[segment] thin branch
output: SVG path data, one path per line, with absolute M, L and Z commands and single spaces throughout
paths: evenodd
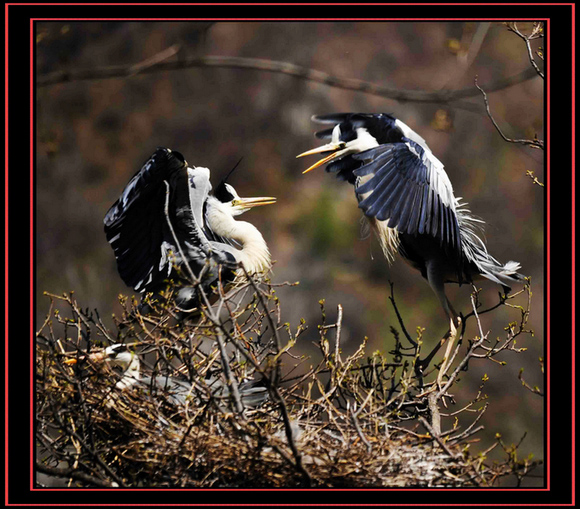
M 531 392 L 538 395 L 543 397 L 544 393 L 536 386 L 532 386 L 524 380 L 523 375 L 524 368 L 521 368 L 518 375 L 518 379 L 521 381 L 523 386 Z
M 532 50 L 531 45 L 531 40 L 537 39 L 543 37 L 543 23 L 539 23 L 535 24 L 534 28 L 529 36 L 524 35 L 517 27 L 516 22 L 511 23 L 507 23 L 507 29 L 519 36 L 525 43 L 527 48 L 529 60 L 538 75 L 544 80 L 544 74 L 539 68 L 535 61 Z
M 543 185 L 545 184 L 538 180 L 538 179 L 534 174 L 534 172 L 530 170 L 527 170 L 526 172 L 526 176 L 530 177 L 535 185 L 537 185 L 541 187 L 546 187 Z
M 130 72 L 129 76 L 144 73 L 147 68 L 153 67 L 170 58 L 174 56 L 178 53 L 180 49 L 180 45 L 174 45 L 156 54 L 152 57 L 147 59 L 142 62 L 135 64 L 130 67 Z
M 168 62 L 163 61 L 135 69 L 135 65 L 120 65 L 80 70 L 62 70 L 38 76 L 36 83 L 38 87 L 84 80 L 98 80 L 133 76 L 142 74 L 202 67 L 231 68 L 270 72 L 283 74 L 308 81 L 317 82 L 333 87 L 360 92 L 404 102 L 448 103 L 478 95 L 473 86 L 457 90 L 446 90 L 431 92 L 416 90 L 404 90 L 375 84 L 361 80 L 337 77 L 324 72 L 296 65 L 286 62 L 261 59 L 225 56 L 206 56 L 185 58 Z M 536 78 L 536 70 L 528 68 L 521 73 L 486 84 L 487 91 L 497 91 Z M 464 103 L 465 108 L 474 108 L 474 104 Z
M 36 470 L 48 475 L 58 477 L 78 480 L 93 486 L 107 488 L 118 487 L 117 483 L 99 479 L 89 474 L 87 474 L 75 468 L 64 468 L 50 467 L 40 462 L 36 462 Z
M 458 456 L 453 452 L 451 450 L 436 431 L 433 428 L 423 416 L 419 416 L 419 420 L 427 430 L 433 438 L 440 446 L 445 452 L 447 454 L 452 458 L 457 458 Z
M 239 415 L 243 415 L 244 408 L 240 398 L 237 384 L 232 374 L 228 360 L 224 342 L 221 332 L 218 332 L 216 336 L 219 348 L 223 371 L 226 379 L 226 383 L 235 403 L 236 411 Z
M 398 319 L 399 323 L 404 334 L 407 339 L 411 344 L 413 348 L 418 349 L 418 343 L 413 340 L 407 331 L 402 318 L 399 312 L 395 302 L 394 293 L 394 284 L 390 281 L 391 295 L 388 297 L 392 304 Z
M 540 149 L 544 149 L 544 141 L 537 139 L 532 140 L 526 139 L 511 139 L 504 135 L 504 134 L 491 113 L 487 96 L 485 92 L 478 84 L 477 75 L 475 78 L 475 84 L 476 88 L 480 91 L 483 96 L 488 117 L 489 117 L 498 132 L 504 140 L 510 143 L 520 144 L 528 146 L 532 148 Z
M 342 324 L 343 310 L 342 305 L 338 304 L 337 308 L 338 312 L 337 320 L 336 324 L 335 355 L 335 362 L 338 363 L 340 362 L 340 341 Z

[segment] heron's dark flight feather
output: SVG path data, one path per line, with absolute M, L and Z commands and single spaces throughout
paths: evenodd
M 188 170 L 187 164 L 182 155 L 165 148 L 159 148 L 133 177 L 119 198 L 110 209 L 104 219 L 105 233 L 115 253 L 119 272 L 124 283 L 138 291 L 158 291 L 167 279 L 174 276 L 174 264 L 181 265 L 186 260 L 195 275 L 199 274 L 208 259 L 215 264 L 224 262 L 234 266 L 236 261 L 231 262 L 229 253 L 221 253 L 210 244 L 210 239 L 219 242 L 223 240 L 206 234 L 209 230 L 204 223 L 203 207 L 211 188 L 208 175 L 193 168 Z M 217 278 L 217 274 L 203 285 L 208 286 Z
M 434 172 L 439 170 L 428 167 L 423 156 L 424 150 L 416 142 L 402 136 L 402 142 L 382 145 L 352 156 L 354 160 L 364 161 L 364 165 L 352 171 L 356 176 L 373 175 L 368 181 L 356 189 L 357 195 L 370 194 L 358 204 L 367 216 L 383 221 L 388 220 L 389 227 L 396 228 L 401 232 L 410 234 L 425 233 L 438 238 L 446 247 L 460 253 L 460 235 L 453 202 L 446 203 L 436 186 Z

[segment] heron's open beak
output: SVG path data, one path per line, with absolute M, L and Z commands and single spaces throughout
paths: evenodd
M 320 166 L 330 162 L 336 159 L 341 157 L 349 152 L 349 148 L 344 148 L 344 143 L 330 143 L 325 145 L 312 149 L 296 156 L 298 158 L 310 155 L 331 152 L 330 154 L 318 161 L 307 169 L 303 171 L 303 174 L 307 173 L 316 168 Z
M 272 204 L 276 203 L 276 198 L 272 197 L 257 197 L 253 198 L 241 198 L 233 204 L 243 209 L 248 209 L 260 206 Z
M 100 352 L 89 355 L 88 358 L 93 362 L 99 363 L 105 360 L 106 356 L 104 352 Z M 67 359 L 62 363 L 69 365 L 73 365 L 77 363 L 79 358 L 75 357 L 73 358 Z M 87 358 L 86 356 L 81 356 L 80 359 L 83 359 Z

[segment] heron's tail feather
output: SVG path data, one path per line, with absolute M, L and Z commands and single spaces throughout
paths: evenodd
M 508 261 L 503 267 L 503 271 L 506 275 L 506 277 L 511 277 L 518 281 L 524 281 L 525 277 L 517 272 L 521 267 L 520 263 L 513 261 Z
M 489 260 L 482 261 L 478 266 L 481 270 L 481 275 L 505 287 L 510 288 L 508 282 L 525 282 L 525 276 L 517 272 L 521 267 L 519 263 L 514 261 L 509 261 L 504 265 L 502 265 L 489 255 Z
M 525 276 L 517 272 L 521 267 L 519 263 L 514 261 L 509 261 L 505 264 L 502 264 L 488 253 L 485 243 L 477 233 L 483 234 L 483 220 L 473 215 L 464 202 L 460 202 L 461 198 L 458 198 L 456 204 L 456 212 L 461 234 L 462 250 L 468 260 L 474 264 L 482 276 L 501 285 L 509 290 L 509 282 L 521 282 L 525 281 Z

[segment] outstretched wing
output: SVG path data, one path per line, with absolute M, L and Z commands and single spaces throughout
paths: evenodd
M 159 148 L 132 178 L 119 198 L 105 215 L 104 228 L 108 240 L 114 250 L 120 275 L 126 284 L 138 291 L 151 291 L 170 275 L 173 256 L 179 264 L 183 255 L 191 263 L 197 258 L 204 260 L 210 249 L 208 241 L 197 222 L 198 218 L 203 221 L 203 204 L 211 187 L 209 183 L 209 170 L 203 168 L 195 169 L 187 168 L 187 163 L 181 154 L 165 148 Z
M 315 122 L 334 126 L 316 133 L 317 138 L 330 139 L 335 128 L 340 129 L 340 139 L 348 145 L 350 141 L 355 147 L 358 137 L 371 135 L 378 146 L 358 153 L 351 153 L 328 164 L 326 169 L 339 177 L 354 184 L 360 207 L 368 217 L 388 222 L 388 226 L 403 233 L 432 235 L 460 255 L 461 242 L 456 211 L 457 201 L 454 196 L 452 186 L 441 162 L 434 156 L 423 138 L 402 122 L 389 114 L 340 113 L 312 117 Z
M 439 239 L 441 243 L 460 253 L 461 241 L 456 213 L 456 201 L 450 181 L 442 165 L 429 150 L 411 139 L 403 136 L 400 143 L 385 144 L 353 156 L 357 160 L 363 161 L 364 165 L 354 171 L 355 175 L 366 181 L 356 187 L 356 194 L 360 201 L 359 206 L 367 216 L 383 221 L 388 221 L 388 226 L 412 235 L 427 234 Z

